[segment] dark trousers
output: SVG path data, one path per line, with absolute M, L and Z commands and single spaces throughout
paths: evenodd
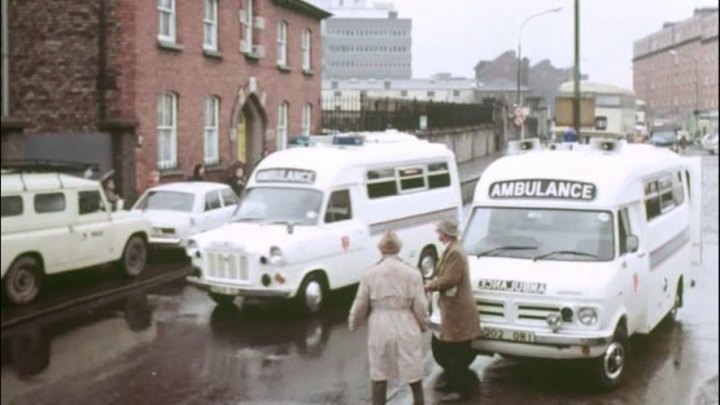
M 445 381 L 447 385 L 448 391 L 466 394 L 470 389 L 468 378 L 469 373 L 467 361 L 466 359 L 473 354 L 471 344 L 471 340 L 466 341 L 454 342 L 440 341 L 444 348 L 444 352 L 446 356 L 448 367 L 445 368 Z

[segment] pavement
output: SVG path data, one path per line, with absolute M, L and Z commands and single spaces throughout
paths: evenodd
M 472 182 L 479 179 L 483 171 L 495 160 L 505 155 L 504 153 L 498 152 L 496 153 L 490 154 L 458 164 L 458 172 L 462 183 Z

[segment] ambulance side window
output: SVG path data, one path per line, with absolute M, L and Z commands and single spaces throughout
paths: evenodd
M 624 208 L 625 209 L 620 210 L 618 216 L 620 255 L 624 255 L 630 253 L 627 246 L 627 242 L 628 236 L 632 235 L 632 231 L 630 221 L 628 209 Z
M 332 193 L 327 206 L 325 217 L 325 223 L 332 223 L 344 221 L 352 219 L 352 205 L 349 190 L 340 190 Z

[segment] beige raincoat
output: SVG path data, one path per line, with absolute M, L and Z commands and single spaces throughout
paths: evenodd
M 354 331 L 367 321 L 368 325 L 368 348 L 371 380 L 376 381 L 394 380 L 403 383 L 413 383 L 422 379 L 424 367 L 424 356 L 422 346 L 423 332 L 427 330 L 428 324 L 427 301 L 421 276 L 418 270 L 403 262 L 396 255 L 387 255 L 376 265 L 370 268 L 362 277 L 356 298 L 350 311 L 349 320 L 350 329 Z

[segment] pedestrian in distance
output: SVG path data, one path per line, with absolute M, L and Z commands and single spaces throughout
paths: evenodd
M 422 277 L 417 269 L 403 262 L 397 255 L 401 251 L 402 243 L 393 231 L 387 231 L 377 245 L 383 257 L 378 263 L 367 270 L 361 279 L 357 294 L 350 311 L 348 322 L 351 330 L 354 331 L 366 323 L 368 327 L 368 353 L 372 386 L 372 405 L 381 405 L 386 403 L 387 381 L 392 380 L 409 384 L 412 391 L 415 405 L 424 404 L 422 382 L 424 367 L 424 358 L 422 344 L 423 334 L 428 327 L 427 299 L 424 292 Z
M 435 385 L 435 389 L 447 393 L 441 398 L 441 402 L 451 402 L 464 400 L 471 391 L 470 382 L 469 360 L 474 358 L 471 342 L 480 335 L 479 318 L 471 286 L 467 254 L 459 242 L 459 224 L 455 218 L 445 218 L 435 225 L 439 240 L 445 245 L 445 250 L 438 264 L 438 270 L 436 278 L 426 284 L 425 289 L 429 292 L 439 292 L 438 304 L 441 314 L 441 322 L 439 340 L 440 349 L 446 354 L 447 366 L 444 371 L 444 378 Z
M 147 181 L 147 187 L 145 188 L 151 188 L 156 186 L 160 184 L 160 175 L 159 171 L 155 170 L 153 170 L 149 173 Z
M 240 197 L 246 186 L 245 166 L 242 162 L 238 161 L 231 165 L 229 175 L 227 181 L 227 183 L 232 189 Z
M 102 187 L 105 193 L 106 198 L 110 206 L 111 211 L 115 211 L 121 208 L 119 205 L 121 198 L 116 191 L 115 186 L 114 177 L 113 179 L 114 170 L 112 170 L 104 175 L 101 180 Z
M 686 149 L 688 145 L 688 143 L 687 139 L 685 135 L 681 135 L 679 141 L 678 145 L 679 147 L 679 152 L 680 154 L 684 154 Z
M 198 164 L 194 166 L 193 174 L 189 180 L 192 181 L 197 181 L 199 182 L 204 181 L 205 169 L 204 165 L 202 164 Z

